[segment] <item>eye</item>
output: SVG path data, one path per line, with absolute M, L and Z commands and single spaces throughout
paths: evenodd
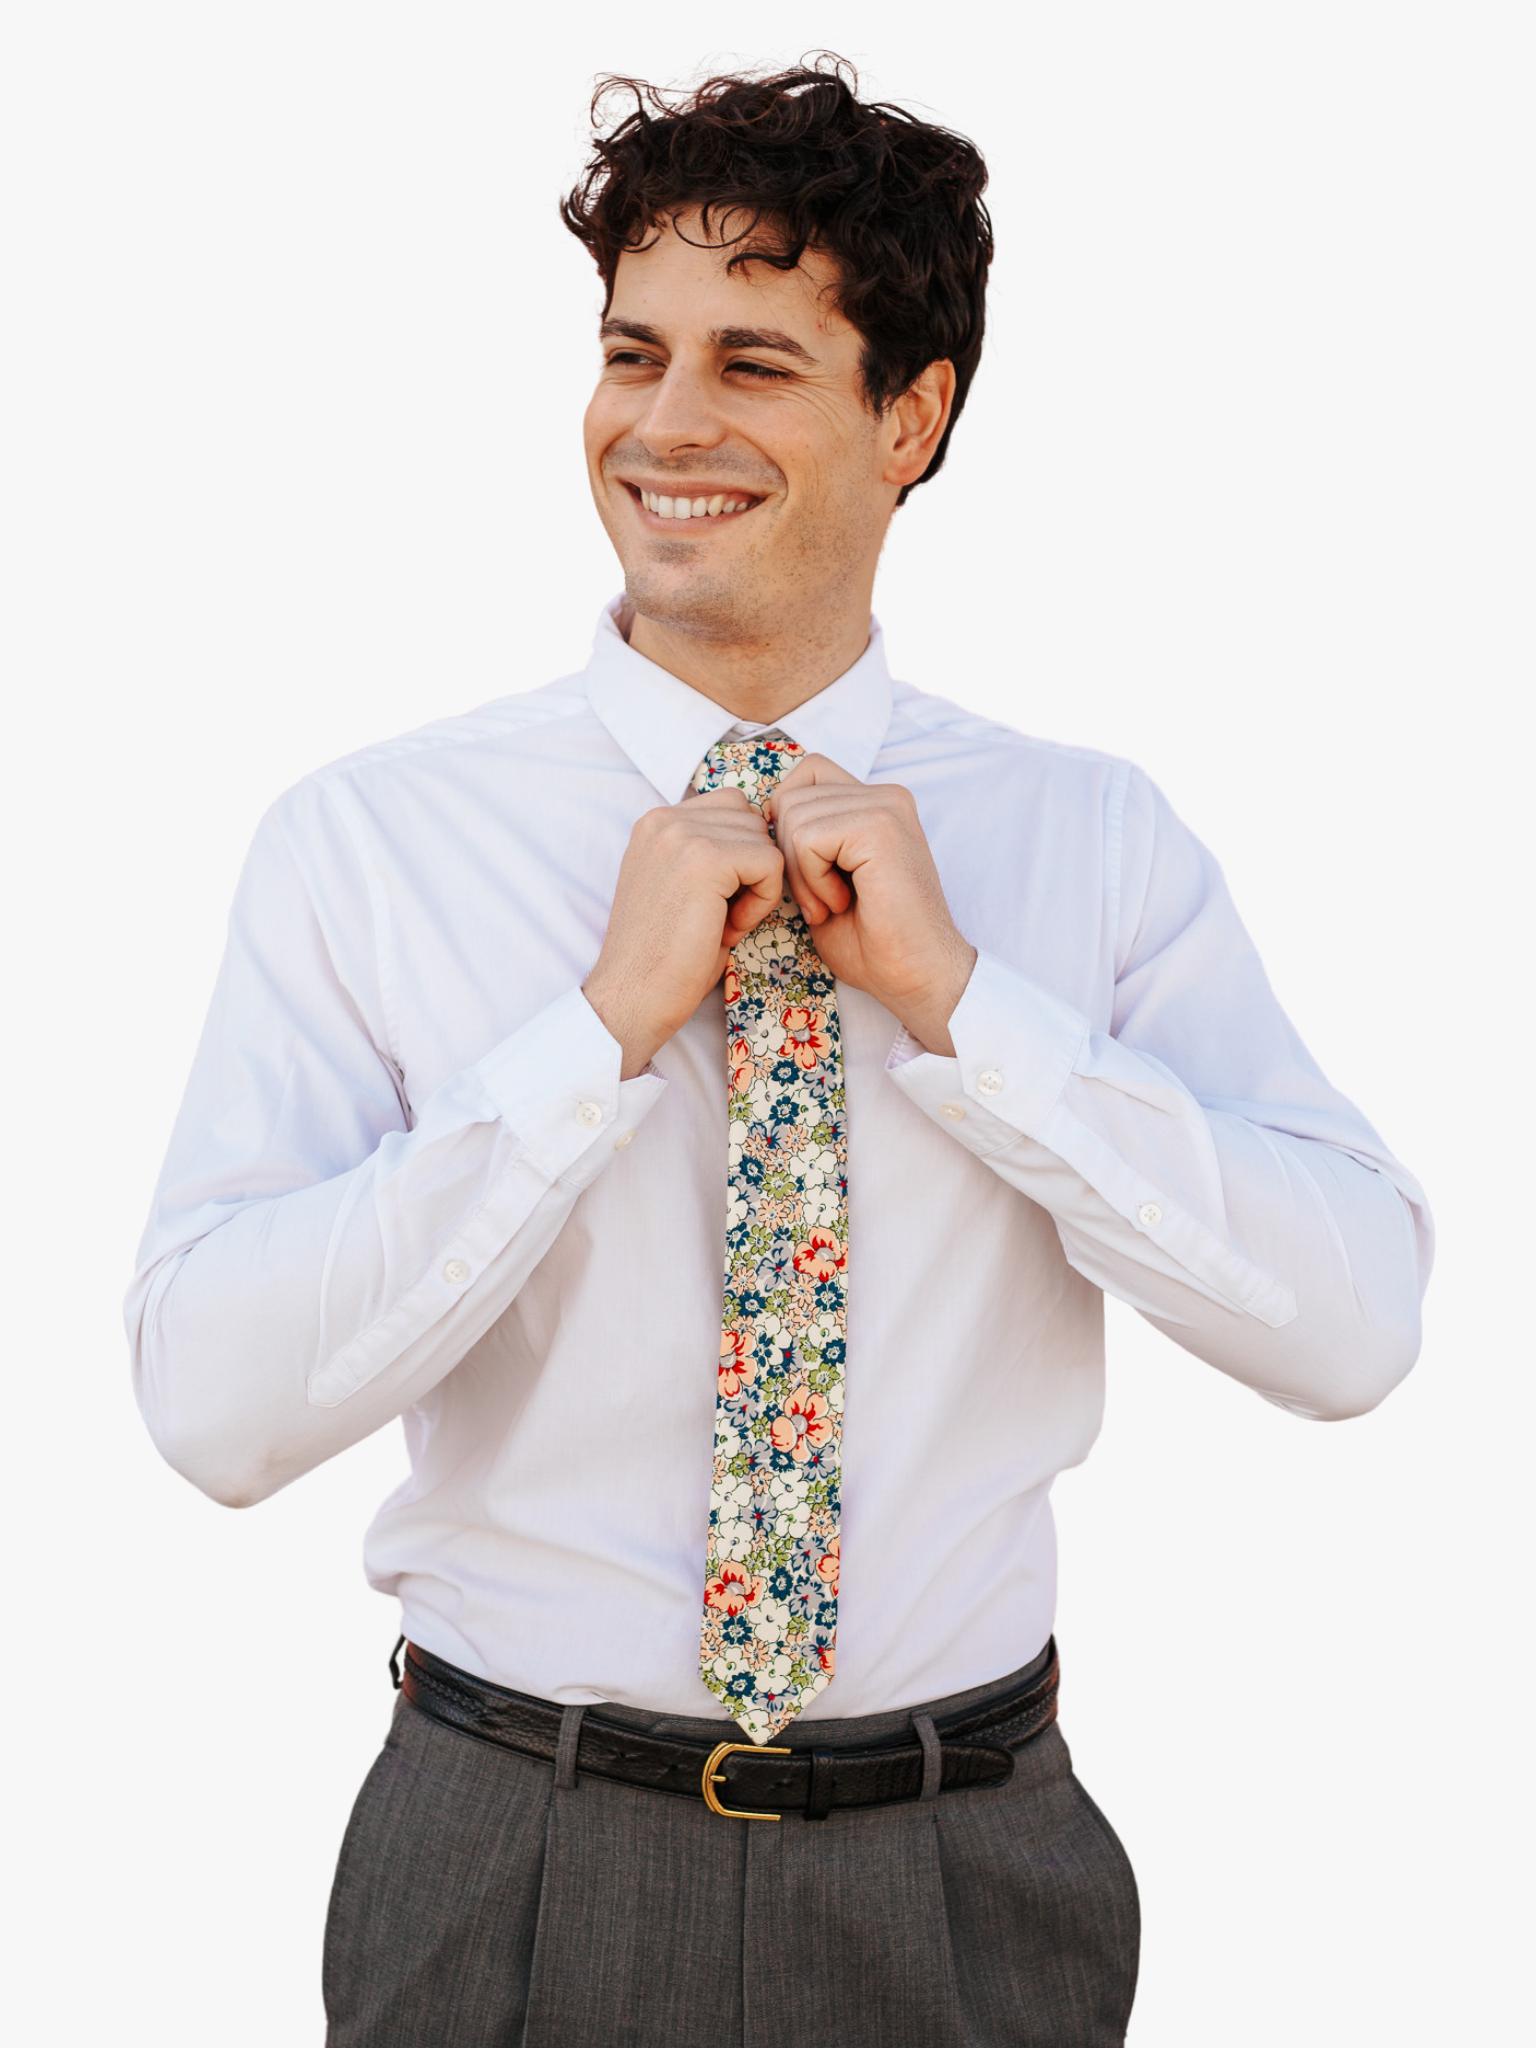
M 605 364 L 609 367 L 657 367 L 656 359 L 638 350 L 613 350 L 605 356 Z
M 775 367 L 748 360 L 731 361 L 726 367 L 728 372 L 740 372 L 760 381 L 784 381 L 787 373 Z

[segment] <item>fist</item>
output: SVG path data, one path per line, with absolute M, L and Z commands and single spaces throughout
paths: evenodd
M 731 947 L 778 906 L 785 888 L 785 863 L 763 816 L 738 789 L 722 789 L 644 814 L 635 825 L 621 867 L 601 954 L 583 986 L 588 1002 L 623 1050 L 622 1077 L 633 1078 L 690 1016 L 723 972 Z
M 912 795 L 901 787 L 865 785 L 821 755 L 803 757 L 777 787 L 768 804 L 791 891 L 827 967 L 841 980 L 872 994 L 931 1052 L 950 1057 L 954 1049 L 947 1024 L 973 972 L 977 954 L 954 925 Z

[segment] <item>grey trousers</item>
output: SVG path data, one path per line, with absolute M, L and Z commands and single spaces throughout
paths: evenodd
M 699 1802 L 587 1777 L 557 1788 L 555 1768 L 437 1724 L 401 1698 L 386 1745 L 362 1788 L 341 1851 L 325 1940 L 328 2048 L 1004 2048 L 1111 2048 L 1123 2042 L 1135 1986 L 1139 1925 L 1135 1883 L 1124 1849 L 1072 1773 L 1067 1747 L 1055 1725 L 1016 1752 L 1016 1772 L 1004 1787 L 945 1793 L 930 1801 L 771 1822 L 719 1818 Z M 912 1739 L 910 1711 L 942 1715 L 1014 1684 L 1013 1678 L 905 1712 L 810 1724 L 794 1745 L 834 1748 Z M 736 1725 L 597 1707 L 592 1715 L 669 1735 L 738 1740 Z

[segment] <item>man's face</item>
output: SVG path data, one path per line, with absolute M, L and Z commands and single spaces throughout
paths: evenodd
M 624 568 L 629 599 L 642 616 L 684 632 L 733 641 L 771 638 L 851 601 L 868 605 L 868 591 L 899 486 L 885 479 L 895 430 L 865 400 L 860 374 L 861 336 L 834 308 L 835 267 L 812 251 L 792 273 L 758 262 L 727 269 L 738 245 L 705 244 L 697 215 L 684 215 L 681 237 L 670 224 L 659 229 L 652 247 L 622 256 L 602 329 L 603 365 L 584 423 L 589 476 L 597 507 Z

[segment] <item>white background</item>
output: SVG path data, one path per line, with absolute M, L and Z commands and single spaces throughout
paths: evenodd
M 1139 1868 L 1147 1929 L 1134 2048 L 1514 2043 L 1528 2017 L 1528 1901 L 1530 1318 L 1528 735 L 1532 434 L 1530 15 L 1475 0 L 809 8 L 345 4 L 347 0 L 53 2 L 14 10 L 0 55 L 6 639 L 7 1025 L 6 1574 L 9 2009 L 28 2048 L 109 2040 L 178 2048 L 319 2042 L 318 1953 L 330 1868 L 349 1804 L 385 1727 L 393 1611 L 361 1583 L 359 1532 L 401 1461 L 393 1429 L 249 1515 L 213 1507 L 157 1462 L 131 1405 L 117 1305 L 207 996 L 238 861 L 263 807 L 309 768 L 365 742 L 576 667 L 615 574 L 584 492 L 577 421 L 594 362 L 595 273 L 553 211 L 579 163 L 592 75 L 610 67 L 667 78 L 829 44 L 984 147 L 999 242 L 988 354 L 945 474 L 898 515 L 878 598 L 897 672 L 1031 730 L 1137 758 L 1220 855 L 1282 998 L 1318 1057 L 1428 1185 L 1443 1237 L 1419 1370 L 1376 1416 L 1333 1428 L 1293 1421 L 1114 1312 L 1109 1419 L 1095 1458 L 1061 1483 L 1063 1727 Z

